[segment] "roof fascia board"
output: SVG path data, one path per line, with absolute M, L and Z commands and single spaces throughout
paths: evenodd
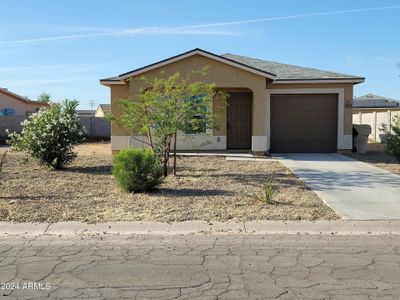
M 400 106 L 386 107 L 358 107 L 352 106 L 353 110 L 380 110 L 384 111 L 393 110 L 400 110 Z
M 108 85 L 126 85 L 126 82 L 122 81 L 106 80 L 100 80 L 100 84 L 107 86 Z
M 272 82 L 272 84 L 302 84 L 321 83 L 353 83 L 355 84 L 364 82 L 366 80 L 363 78 L 345 79 L 341 78 L 343 79 L 320 79 L 304 80 L 298 79 L 300 80 L 294 79 L 290 80 L 286 80 L 278 79 Z
M 257 69 L 238 63 L 226 58 L 197 49 L 196 50 L 189 52 L 183 54 L 178 56 L 173 57 L 140 69 L 139 70 L 127 73 L 120 77 L 121 81 L 131 77 L 163 66 L 192 56 L 197 54 L 212 59 L 235 67 L 258 75 L 264 77 L 274 80 L 277 77 Z

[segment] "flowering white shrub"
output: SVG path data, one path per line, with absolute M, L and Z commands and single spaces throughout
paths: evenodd
M 26 151 L 30 154 L 42 164 L 55 169 L 60 169 L 65 165 L 72 162 L 76 158 L 77 154 L 73 150 L 73 146 L 80 143 L 84 140 L 84 129 L 80 126 L 78 116 L 76 109 L 79 103 L 75 100 L 65 100 L 60 103 L 53 103 L 47 108 L 43 108 L 36 113 L 29 116 L 26 120 L 21 123 L 22 130 L 21 133 L 10 133 L 8 136 L 8 143 L 15 149 L 19 151 Z

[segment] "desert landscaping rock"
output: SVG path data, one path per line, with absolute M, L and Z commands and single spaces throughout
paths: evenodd
M 4 166 L 0 192 L 0 221 L 33 222 L 41 222 L 80 221 L 90 223 L 113 221 L 156 221 L 167 222 L 195 220 L 212 221 L 281 220 L 315 220 L 322 219 L 329 220 L 338 218 L 331 208 L 326 205 L 282 164 L 272 159 L 261 161 L 228 161 L 223 157 L 178 157 L 178 176 L 168 176 L 159 188 L 151 192 L 142 194 L 128 194 L 119 190 L 111 174 L 111 154 L 105 151 L 101 144 L 96 144 L 91 151 L 90 144 L 79 146 L 79 155 L 75 162 L 64 170 L 52 171 L 37 165 L 35 161 L 21 153 L 10 152 Z M 262 193 L 263 187 L 270 175 L 275 176 L 277 187 L 273 203 L 267 203 L 259 200 L 256 196 Z

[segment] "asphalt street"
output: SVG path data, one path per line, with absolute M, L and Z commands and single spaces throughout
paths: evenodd
M 400 236 L 352 236 L 320 235 L 237 235 L 213 235 L 141 236 L 111 235 L 73 236 L 1 237 L 0 242 L 0 295 L 5 299 L 190 299 L 400 299 Z

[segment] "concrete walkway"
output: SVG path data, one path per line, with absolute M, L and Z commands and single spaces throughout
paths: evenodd
M 400 176 L 390 172 L 339 154 L 282 154 L 275 157 L 289 168 L 342 217 L 354 220 L 381 220 L 400 219 Z

